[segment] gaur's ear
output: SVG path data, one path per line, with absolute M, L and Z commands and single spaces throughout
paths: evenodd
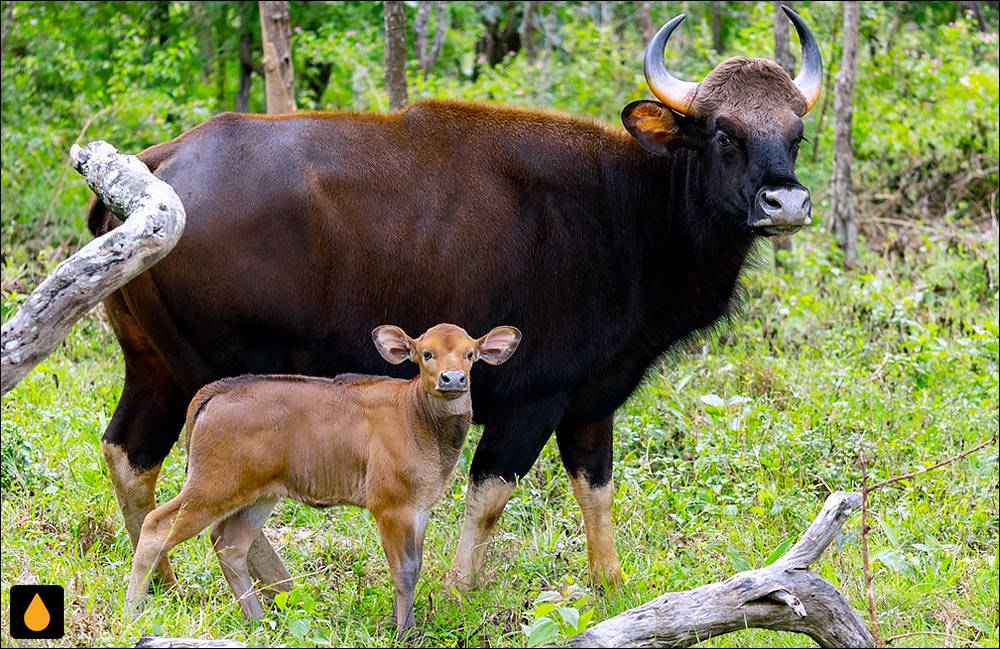
M 664 155 L 668 152 L 680 147 L 695 148 L 699 145 L 694 119 L 677 114 L 659 102 L 644 100 L 631 102 L 621 112 L 622 122 L 630 134 L 648 151 L 656 155 Z
M 376 347 L 383 358 L 390 363 L 399 364 L 412 359 L 413 349 L 412 341 L 403 330 L 396 326 L 384 325 L 374 329 L 371 335 Z
M 498 365 L 507 361 L 516 349 L 521 339 L 521 333 L 517 328 L 506 326 L 501 326 L 493 329 L 486 335 L 476 340 L 478 357 L 491 365 Z

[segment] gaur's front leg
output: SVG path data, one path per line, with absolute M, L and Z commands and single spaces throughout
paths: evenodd
M 485 423 L 484 431 L 473 458 L 466 495 L 466 503 L 463 527 L 453 565 L 446 577 L 446 582 L 461 591 L 467 591 L 477 587 L 484 563 L 487 545 L 493 529 L 512 493 L 517 480 L 530 470 L 562 415 L 565 398 L 557 396 L 500 412 L 495 411 Z
M 556 432 L 561 459 L 568 474 L 574 495 L 582 511 L 587 541 L 589 570 L 592 581 L 612 587 L 620 586 L 623 580 L 613 534 L 614 530 L 611 518 L 611 510 L 614 494 L 612 467 L 613 415 L 601 420 L 587 425 L 572 425 L 560 424 Z

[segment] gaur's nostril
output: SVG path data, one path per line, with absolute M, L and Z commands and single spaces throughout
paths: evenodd
M 780 209 L 782 206 L 781 202 L 775 197 L 769 193 L 764 193 L 762 197 L 763 201 L 770 207 Z

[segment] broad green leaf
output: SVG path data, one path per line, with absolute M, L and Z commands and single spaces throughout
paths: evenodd
M 737 553 L 734 549 L 731 548 L 727 550 L 727 554 L 731 560 L 736 571 L 740 572 L 752 569 L 751 568 L 750 564 Z
M 764 567 L 772 564 L 784 555 L 791 546 L 794 541 L 791 539 L 787 539 L 776 547 L 768 556 L 764 561 Z
M 542 591 L 535 599 L 533 603 L 536 606 L 541 603 L 546 602 L 559 602 L 562 598 L 560 591 L 551 590 L 546 591 Z
M 304 638 L 309 633 L 311 625 L 309 620 L 298 618 L 296 618 L 289 621 L 289 631 L 291 635 L 297 638 Z
M 558 608 L 558 612 L 565 622 L 569 627 L 575 629 L 579 623 L 580 613 L 576 608 L 565 606 Z
M 274 602 L 280 611 L 286 611 L 287 602 L 289 595 L 289 591 L 280 591 L 274 598 Z
M 552 642 L 559 634 L 559 627 L 551 618 L 543 617 L 536 620 L 527 630 L 527 646 L 532 647 L 537 647 Z

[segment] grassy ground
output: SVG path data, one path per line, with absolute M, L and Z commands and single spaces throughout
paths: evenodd
M 864 450 L 873 481 L 910 472 L 962 451 L 991 436 L 998 429 L 998 246 L 995 233 L 968 239 L 926 237 L 904 262 L 866 254 L 866 269 L 842 273 L 833 261 L 824 235 L 814 231 L 796 237 L 796 249 L 780 270 L 755 270 L 746 275 L 747 302 L 738 319 L 667 357 L 621 410 L 616 422 L 616 538 L 628 584 L 622 591 L 603 595 L 587 586 L 584 529 L 552 443 L 511 499 L 489 550 L 486 587 L 466 597 L 444 591 L 442 580 L 458 540 L 468 465 L 479 431 L 474 429 L 449 492 L 432 514 L 415 612 L 422 646 L 524 646 L 523 627 L 547 609 L 535 599 L 573 581 L 593 594 L 563 604 L 599 621 L 668 591 L 688 589 L 764 563 L 776 548 L 800 537 L 832 490 L 860 489 L 859 451 Z M 204 533 L 172 553 L 183 588 L 154 596 L 138 622 L 127 621 L 121 613 L 132 554 L 100 452 L 100 437 L 121 390 L 122 361 L 109 329 L 94 315 L 79 323 L 65 343 L 2 401 L 2 645 L 9 646 L 129 645 L 142 634 L 230 638 L 261 646 L 391 645 L 391 582 L 370 516 L 361 510 L 313 510 L 290 502 L 279 507 L 268 527 L 298 586 L 281 610 L 270 610 L 261 624 L 247 624 L 238 614 Z M 891 646 L 998 646 L 998 453 L 995 444 L 952 465 L 872 494 L 871 548 L 877 614 L 883 637 L 923 631 Z M 9 638 L 9 587 L 34 581 L 66 586 L 66 636 L 59 642 L 24 642 Z M 836 585 L 867 620 L 858 515 L 813 569 Z M 708 646 L 800 646 L 805 636 L 749 630 L 710 640 Z M 184 457 L 176 448 L 165 464 L 159 499 L 175 495 L 183 481 Z

